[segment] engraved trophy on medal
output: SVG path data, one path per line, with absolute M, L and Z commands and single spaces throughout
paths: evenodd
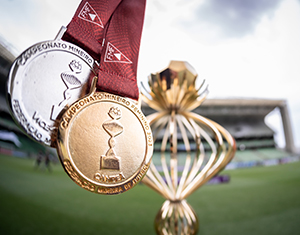
M 116 156 L 115 152 L 113 148 L 115 145 L 115 141 L 114 137 L 122 133 L 123 131 L 123 127 L 117 120 L 121 118 L 121 110 L 117 107 L 111 107 L 109 113 L 108 113 L 112 120 L 107 121 L 102 124 L 104 125 L 102 125 L 105 130 L 111 137 L 109 140 L 109 145 L 110 147 L 106 154 L 107 155 L 101 156 L 101 164 L 100 169 L 105 169 L 120 170 L 120 157 Z
M 160 194 L 167 199 L 162 206 L 155 219 L 155 227 L 157 234 L 196 234 L 199 228 L 197 215 L 192 208 L 186 201 L 187 197 L 223 169 L 230 162 L 234 155 L 235 151 L 235 140 L 223 127 L 216 123 L 191 111 L 200 105 L 205 99 L 208 92 L 203 81 L 199 88 L 196 88 L 197 74 L 188 62 L 175 61 L 171 61 L 169 67 L 160 72 L 150 75 L 148 81 L 148 89 L 144 87 L 144 92 L 142 92 L 142 98 L 149 106 L 158 112 L 146 116 L 151 124 L 155 147 L 160 149 L 153 156 L 152 163 L 142 182 Z M 184 149 L 183 153 L 178 151 Z

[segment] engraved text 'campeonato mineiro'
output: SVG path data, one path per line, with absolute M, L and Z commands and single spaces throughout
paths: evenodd
M 79 48 L 70 44 L 71 45 L 62 42 L 56 41 L 50 41 L 48 42 L 44 42 L 33 46 L 20 55 L 19 59 L 18 57 L 17 64 L 20 65 L 25 65 L 28 59 L 29 59 L 34 55 L 39 52 L 42 52 L 46 50 L 53 49 L 60 49 L 67 50 L 75 54 L 76 54 L 85 60 L 90 64 L 94 63 L 93 62 L 93 60 L 89 55 Z
M 91 102 L 98 100 L 107 99 L 116 101 L 120 103 L 124 103 L 127 106 L 131 105 L 130 104 L 130 102 L 124 98 L 110 94 L 106 93 L 95 93 L 91 95 L 80 100 L 74 104 L 64 113 L 61 124 L 61 127 L 65 129 L 66 128 L 67 128 L 72 117 L 83 107 Z

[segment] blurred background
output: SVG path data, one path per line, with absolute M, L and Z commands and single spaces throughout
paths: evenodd
M 228 166 L 226 170 L 256 166 L 266 166 L 299 161 L 300 143 L 300 101 L 298 93 L 300 82 L 300 0 L 167 0 L 163 1 L 149 0 L 147 4 L 138 65 L 138 81 L 146 83 L 148 75 L 165 69 L 171 60 L 188 61 L 198 73 L 199 81 L 205 80 L 209 87 L 208 99 L 195 112 L 216 121 L 226 128 L 236 138 L 238 150 L 234 159 Z M 24 187 L 31 190 L 36 188 L 28 185 L 28 181 L 23 181 L 32 170 L 40 153 L 51 158 L 53 176 L 49 181 L 51 186 L 55 177 L 70 186 L 58 186 L 73 192 L 81 189 L 63 177 L 54 149 L 46 148 L 27 138 L 14 123 L 9 113 L 5 98 L 5 87 L 10 66 L 16 57 L 23 51 L 37 42 L 54 39 L 61 26 L 67 26 L 81 0 L 43 0 L 1 0 L 0 9 L 0 154 L 7 156 L 14 156 L 24 159 L 31 159 L 31 163 L 9 161 L 1 159 L 1 195 L 7 200 L 2 201 L 1 208 L 8 213 L 17 200 L 23 207 L 28 202 L 30 193 Z M 228 174 L 232 177 L 232 188 L 242 187 L 241 175 L 249 184 L 258 175 L 271 179 L 271 185 L 281 179 L 277 173 L 294 172 L 291 180 L 295 183 L 293 187 L 299 186 L 299 165 L 294 165 L 293 169 L 274 168 L 273 177 L 266 175 L 266 171 L 256 172 L 261 170 L 253 169 L 252 174 L 237 170 Z M 190 200 L 200 206 L 195 208 L 198 214 L 204 209 L 211 219 L 206 222 L 212 227 L 200 231 L 201 234 L 214 234 L 205 232 L 215 226 L 212 211 L 217 213 L 217 209 L 208 208 L 194 197 Z M 12 234 L 22 234 L 19 230 L 8 229 L 8 224 L 27 216 L 30 210 L 28 206 L 19 210 L 20 218 L 15 213 L 4 227 Z M 204 191 L 204 200 L 231 191 L 227 188 L 223 192 L 221 186 L 217 189 L 207 187 Z M 51 175 L 45 175 L 47 168 L 43 166 L 43 172 L 35 171 L 32 181 L 39 179 L 36 185 L 45 184 L 40 180 Z M 289 198 L 274 202 L 283 203 L 288 200 L 292 203 L 289 208 L 300 207 L 293 199 L 300 193 L 292 190 Z M 112 203 L 122 206 L 120 195 L 107 200 L 104 196 L 92 195 L 91 203 L 97 196 Z M 159 196 L 153 197 L 153 203 L 159 201 L 156 207 L 146 206 L 153 210 L 151 221 L 163 200 Z M 300 215 L 298 209 L 287 214 L 285 221 L 293 221 L 292 217 Z M 273 220 L 267 220 L 266 226 L 271 226 L 285 214 L 281 214 Z M 284 188 L 268 192 L 276 195 L 289 190 Z M 240 232 L 251 231 L 251 223 L 241 228 Z M 44 191 L 36 192 L 51 201 L 43 186 Z M 47 203 L 39 198 L 36 211 L 43 204 Z M 143 109 L 146 114 L 154 111 L 144 105 Z M 225 225 L 219 219 L 220 230 L 216 230 L 216 235 Z M 262 207 L 264 203 L 254 201 L 254 205 Z M 255 210 L 253 218 L 257 218 L 261 212 Z M 75 194 L 75 198 L 80 202 L 81 193 Z M 18 192 L 12 185 L 16 185 L 24 194 Z M 66 208 L 75 207 L 65 201 Z M 13 194 L 16 201 L 8 203 Z M 139 188 L 136 194 L 130 193 L 133 198 L 140 193 Z M 121 234 L 121 230 L 111 230 L 116 234 Z M 23 234 L 28 234 L 33 231 L 25 229 Z M 299 228 L 294 224 L 290 225 L 292 229 Z M 258 230 L 258 234 L 269 234 L 268 231 L 264 233 Z M 233 181 L 233 175 L 241 181 Z M 220 209 L 225 205 L 219 204 L 216 208 Z M 237 193 L 228 193 L 229 198 Z M 238 212 L 235 218 L 242 216 Z M 139 204 L 135 209 L 138 214 Z M 266 202 L 271 198 L 265 196 Z M 48 217 L 42 217 L 46 222 Z M 134 225 L 128 228 L 134 229 Z
M 298 98 L 300 50 L 299 40 L 300 36 L 300 3 L 296 0 L 267 0 L 261 1 L 239 0 L 224 0 L 203 1 L 193 0 L 186 1 L 180 0 L 173 1 L 148 1 L 147 5 L 139 59 L 138 74 L 139 81 L 146 81 L 148 75 L 161 70 L 168 66 L 170 60 L 177 60 L 188 61 L 198 73 L 200 79 L 205 79 L 209 86 L 209 98 L 250 98 L 286 100 L 288 107 L 295 146 L 299 151 L 300 145 L 300 102 Z M 10 61 L 30 46 L 38 42 L 54 38 L 62 25 L 66 26 L 71 19 L 80 1 L 78 0 L 53 1 L 22 0 L 2 0 L 0 11 L 0 36 L 1 44 L 12 54 L 9 59 Z M 276 144 L 280 147 L 285 147 L 285 139 L 279 111 L 276 109 L 266 117 L 266 122 L 275 132 Z M 5 79 L 1 78 L 2 85 Z

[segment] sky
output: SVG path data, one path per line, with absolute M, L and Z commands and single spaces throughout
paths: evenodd
M 246 98 L 285 99 L 288 104 L 296 147 L 300 149 L 300 89 L 300 0 L 157 0 L 147 0 L 145 19 L 139 58 L 138 73 L 138 81 L 146 81 L 149 74 L 157 72 L 167 67 L 171 60 L 187 61 L 194 67 L 198 74 L 199 79 L 205 79 L 210 88 L 208 98 Z M 61 26 L 69 23 L 81 0 L 1 0 L 0 7 L 0 39 L 5 40 L 8 46 L 16 56 L 29 47 L 37 42 L 54 39 Z M 276 132 L 276 141 L 280 147 L 284 147 L 284 138 L 279 111 L 275 110 L 267 117 L 266 121 Z

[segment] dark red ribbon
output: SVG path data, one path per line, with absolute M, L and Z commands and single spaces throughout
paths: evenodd
M 97 90 L 112 93 L 137 100 L 139 96 L 136 76 L 137 72 L 138 56 L 142 29 L 143 25 L 146 0 L 83 0 L 80 4 L 74 16 L 69 24 L 65 33 L 62 39 L 78 45 L 89 53 L 94 59 L 100 63 L 98 74 Z

